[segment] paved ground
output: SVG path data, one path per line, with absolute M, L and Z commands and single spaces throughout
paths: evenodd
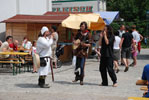
M 109 77 L 109 86 L 105 87 L 98 85 L 101 83 L 101 79 L 99 71 L 98 72 L 99 66 L 99 61 L 98 63 L 96 59 L 88 59 L 86 65 L 86 69 L 84 84 L 83 86 L 80 86 L 79 83 L 72 83 L 73 78 L 74 80 L 73 68 L 70 64 L 66 65 L 59 69 L 54 69 L 55 75 L 55 82 L 52 82 L 51 77 L 52 76 L 48 74 L 47 83 L 50 83 L 51 87 L 52 88 L 46 89 L 42 89 L 37 86 L 38 74 L 33 74 L 28 72 L 20 74 L 13 76 L 12 74 L 8 73 L 1 73 L 0 76 L 0 100 L 52 100 L 127 100 L 127 98 L 132 96 L 141 97 L 143 93 L 144 92 L 139 90 L 140 86 L 136 86 L 135 84 L 136 80 L 140 79 L 142 73 L 143 67 L 143 66 L 147 64 L 149 60 L 149 49 L 143 49 L 141 53 L 138 58 L 138 63 L 137 67 L 133 68 L 131 67 L 129 71 L 125 73 L 123 72 L 124 68 L 123 66 L 120 67 L 120 71 L 117 75 L 118 79 L 118 87 L 114 88 L 110 79 Z

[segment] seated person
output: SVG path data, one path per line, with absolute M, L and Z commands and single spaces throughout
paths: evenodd
M 22 43 L 22 47 L 25 49 L 24 52 L 31 52 L 32 43 L 29 41 L 28 40 L 25 36 L 24 39 Z
M 0 41 L 0 48 L 2 44 L 2 41 Z
M 0 52 L 9 52 L 10 51 L 9 44 L 11 44 L 13 39 L 13 37 L 11 36 L 7 36 L 6 39 L 7 40 L 3 43 L 2 44 L 0 48 Z M 10 56 L 8 55 L 0 55 L 0 58 L 8 58 Z
M 18 51 L 18 40 L 15 40 L 14 43 L 9 44 L 9 47 L 13 49 L 13 51 Z
M 147 64 L 144 68 L 142 75 L 142 80 L 147 81 L 148 81 L 148 84 L 149 82 L 149 64 Z M 148 91 L 145 92 L 143 97 L 149 98 L 149 84 L 148 85 Z

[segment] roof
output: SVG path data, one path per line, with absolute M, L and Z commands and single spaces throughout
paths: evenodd
M 56 16 L 52 15 L 54 16 L 39 15 L 18 15 L 14 16 L 6 20 L 2 21 L 2 22 L 7 23 L 61 23 L 64 19 L 68 17 L 69 16 L 60 16 L 54 15 Z
M 44 14 L 42 15 L 49 15 L 47 16 L 51 15 L 64 16 L 69 16 L 69 14 L 83 14 L 81 13 L 85 14 L 92 13 L 90 12 L 51 12 L 49 11 Z
M 43 15 L 23 15 L 19 14 L 3 21 L 1 22 L 4 23 L 60 23 L 70 15 L 68 14 L 78 14 L 83 12 L 72 12 L 74 13 L 70 12 L 47 12 Z

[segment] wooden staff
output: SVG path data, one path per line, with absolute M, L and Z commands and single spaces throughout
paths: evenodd
M 54 79 L 53 66 L 52 59 L 50 57 L 50 64 L 51 70 L 52 80 L 54 83 Z

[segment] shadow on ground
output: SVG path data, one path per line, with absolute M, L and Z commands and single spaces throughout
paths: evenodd
M 137 60 L 149 60 L 149 55 L 145 54 L 141 54 L 137 56 Z
M 58 84 L 65 85 L 80 85 L 80 84 L 79 80 L 78 82 L 73 82 L 69 81 L 71 82 L 65 81 L 55 81 L 53 82 Z M 97 86 L 99 86 L 99 84 L 93 83 L 84 82 L 84 85 Z
M 36 84 L 27 83 L 23 84 L 14 84 L 18 87 L 23 88 L 41 88 Z

